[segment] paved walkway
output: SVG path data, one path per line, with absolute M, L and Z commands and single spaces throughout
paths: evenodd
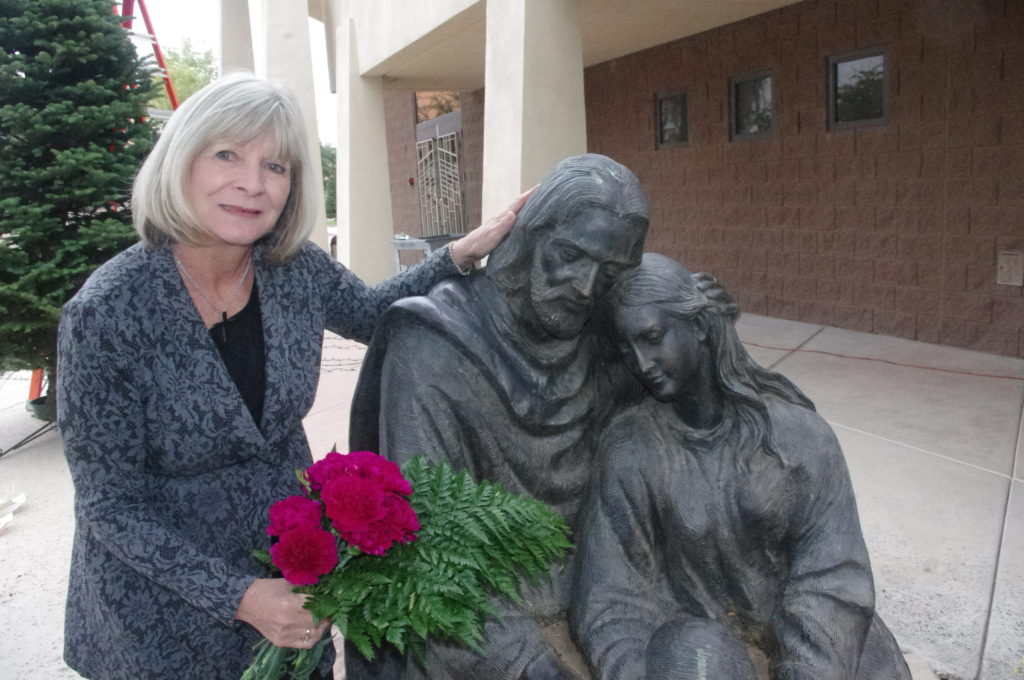
M 1024 361 L 894 338 L 749 315 L 740 319 L 740 334 L 759 363 L 784 373 L 805 391 L 837 433 L 850 467 L 875 576 L 879 611 L 909 655 L 917 680 L 936 677 L 967 680 L 1018 680 L 1024 676 L 1024 456 L 1020 434 L 1024 402 Z M 60 660 L 63 603 L 72 532 L 72 491 L 58 436 L 51 432 L 0 459 L 0 499 L 24 491 L 29 498 L 0 537 L 0 680 L 75 678 Z M 350 398 L 362 356 L 362 346 L 330 336 L 326 342 L 318 397 L 305 423 L 315 456 L 346 442 Z M 0 447 L 7 448 L 41 425 L 23 409 L 28 389 L 27 374 L 0 375 Z

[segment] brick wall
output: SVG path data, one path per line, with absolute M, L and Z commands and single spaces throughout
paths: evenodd
M 415 93 L 407 91 L 389 91 L 384 94 L 389 170 L 394 232 L 414 236 L 422 235 L 421 221 L 417 186 L 408 184 L 408 178 L 416 178 L 416 114 Z M 359 168 L 353 168 L 354 173 Z
M 417 169 L 416 146 L 416 96 L 414 92 L 404 91 L 386 91 L 384 95 L 393 226 L 394 233 L 421 237 L 422 231 L 418 192 L 418 184 L 410 185 L 407 179 L 416 177 Z M 401 265 L 410 266 L 424 258 L 423 251 L 405 250 L 398 253 Z
M 588 147 L 632 167 L 651 196 L 653 221 L 647 248 L 677 258 L 693 269 L 714 272 L 734 292 L 746 311 L 1024 357 L 1024 299 L 1021 287 L 996 285 L 996 255 L 1000 250 L 1024 250 L 1024 1 L 1011 0 L 809 0 L 751 19 L 591 67 L 585 73 Z M 827 131 L 827 58 L 867 47 L 884 47 L 890 100 L 888 121 L 880 127 Z M 760 70 L 772 72 L 776 129 L 767 139 L 729 141 L 729 77 Z M 690 142 L 686 145 L 655 150 L 654 94 L 678 88 L 688 94 Z

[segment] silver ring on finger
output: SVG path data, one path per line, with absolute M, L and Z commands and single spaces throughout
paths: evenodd
M 310 640 L 310 637 L 311 631 L 308 627 L 305 631 L 304 637 L 302 639 L 302 644 L 308 644 Z

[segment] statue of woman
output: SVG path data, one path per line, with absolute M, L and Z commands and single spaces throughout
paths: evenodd
M 577 540 L 580 553 L 571 611 L 573 628 L 597 678 L 623 680 L 766 680 L 909 680 L 910 675 L 892 635 L 874 611 L 874 586 L 849 475 L 838 440 L 808 398 L 787 379 L 756 364 L 741 345 L 733 325 L 740 311 L 731 297 L 711 276 L 692 273 L 670 258 L 646 253 L 640 266 L 623 274 L 609 297 L 611 330 L 627 366 L 649 391 L 651 397 L 615 416 L 599 440 L 594 481 Z

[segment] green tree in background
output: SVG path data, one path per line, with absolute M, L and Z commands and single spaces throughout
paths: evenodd
M 0 0 L 0 313 L 0 370 L 45 368 L 52 384 L 56 359 L 56 335 L 60 309 L 97 266 L 136 240 L 127 206 L 132 178 L 153 141 L 153 128 L 146 118 L 145 102 L 150 96 L 152 72 L 139 57 L 107 0 Z
M 336 148 L 332 145 L 321 142 L 320 148 L 325 201 L 326 207 L 326 216 L 328 220 L 336 218 L 337 196 L 336 169 L 336 159 L 337 155 Z
M 217 78 L 218 76 L 212 51 L 207 50 L 201 52 L 194 50 L 190 40 L 186 39 L 180 49 L 172 47 L 164 49 L 164 57 L 179 105 L 194 93 Z M 162 76 L 158 74 L 154 78 L 153 93 L 148 105 L 153 108 L 171 110 L 171 105 L 165 89 Z

